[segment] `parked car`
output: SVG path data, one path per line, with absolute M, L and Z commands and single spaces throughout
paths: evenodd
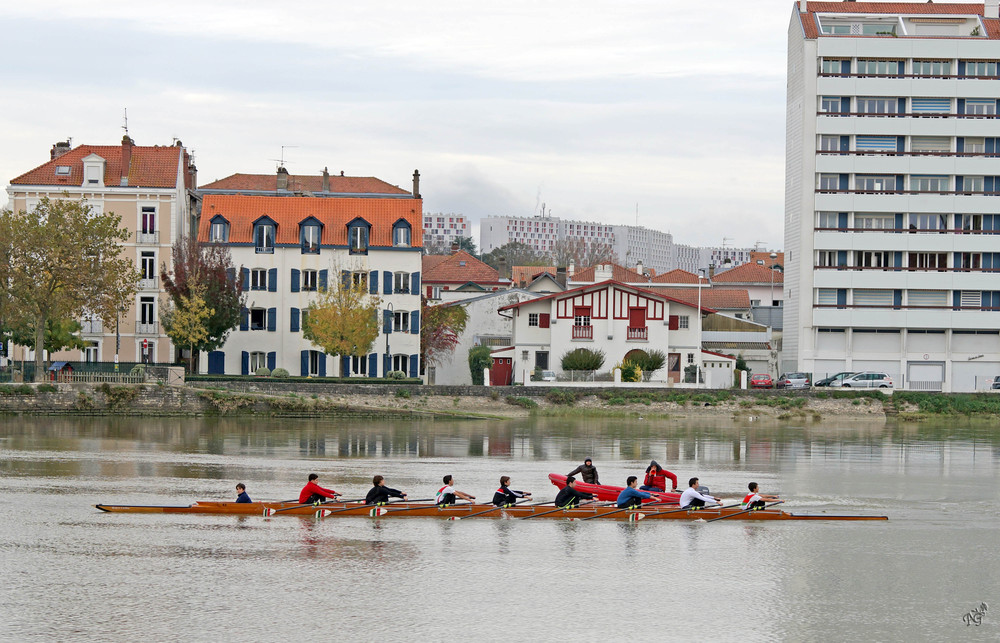
M 753 374 L 750 378 L 750 388 L 773 388 L 773 380 L 769 374 Z
M 546 381 L 553 382 L 557 380 L 556 375 L 554 371 L 549 370 L 545 370 L 541 372 L 541 381 Z
M 781 375 L 775 384 L 775 388 L 794 389 L 807 389 L 811 387 L 809 373 L 794 372 Z
M 893 388 L 893 382 L 890 376 L 883 372 L 873 372 L 867 371 L 853 374 L 837 382 L 830 383 L 832 387 L 855 388 Z
M 994 389 L 1000 389 L 1000 375 L 994 377 L 991 388 Z
M 833 382 L 843 380 L 844 378 L 855 374 L 857 372 L 840 372 L 829 377 L 819 380 L 814 383 L 814 386 L 821 387 L 831 386 Z

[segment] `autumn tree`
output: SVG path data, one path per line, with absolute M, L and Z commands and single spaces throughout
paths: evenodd
M 172 247 L 172 268 L 168 270 L 165 264 L 161 265 L 164 287 L 171 300 L 171 306 L 163 305 L 166 310 L 185 311 L 187 305 L 198 300 L 193 296 L 198 292 L 204 306 L 212 311 L 203 322 L 206 332 L 204 338 L 192 343 L 176 338 L 171 332 L 168 320 L 161 315 L 166 333 L 170 336 L 175 345 L 192 347 L 194 361 L 188 367 L 196 370 L 198 355 L 203 351 L 207 352 L 215 350 L 224 344 L 230 332 L 239 326 L 241 312 L 246 300 L 240 273 L 233 264 L 229 248 L 223 245 L 198 243 L 193 237 L 179 239 Z
M 366 283 L 360 282 L 353 283 L 346 278 L 339 284 L 334 284 L 324 290 L 320 290 L 316 299 L 304 313 L 302 326 L 304 337 L 323 349 L 326 354 L 358 357 L 368 354 L 380 332 L 379 313 L 381 302 L 380 297 L 369 295 Z
M 161 319 L 166 333 L 176 345 L 190 347 L 190 352 L 188 363 L 188 373 L 194 373 L 195 347 L 203 344 L 209 337 L 208 322 L 216 311 L 205 302 L 204 292 L 208 289 L 206 285 L 201 283 L 194 283 L 189 286 L 190 295 L 179 295 L 179 301 L 177 305 L 170 303 L 163 305 L 161 313 Z
M 43 363 L 45 332 L 50 320 L 76 319 L 87 313 L 109 325 L 127 310 L 127 305 L 135 295 L 140 275 L 131 259 L 123 256 L 121 244 L 129 239 L 129 231 L 121 226 L 121 217 L 111 212 L 97 214 L 83 201 L 43 198 L 31 212 L 5 210 L 0 215 L 6 221 L 0 227 L 9 234 L 11 243 L 8 276 L 10 302 L 34 329 L 35 377 L 38 381 L 44 376 Z
M 44 332 L 43 349 L 50 354 L 61 350 L 72 349 L 84 350 L 88 344 L 79 336 L 83 324 L 73 319 L 50 319 L 46 321 Z M 20 324 L 15 322 L 10 331 L 13 343 L 22 346 L 30 346 L 34 345 L 36 334 L 33 320 L 21 320 Z
M 13 232 L 12 228 L 13 218 L 0 212 L 0 352 L 4 348 L 9 338 L 9 334 L 15 321 L 16 308 L 12 305 L 11 294 L 11 268 L 13 248 Z
M 425 297 L 421 297 L 421 325 L 420 329 L 421 339 L 422 363 L 426 365 L 435 365 L 446 354 L 453 352 L 459 341 L 460 335 L 464 332 L 468 319 L 468 313 L 464 306 L 456 305 L 429 305 Z

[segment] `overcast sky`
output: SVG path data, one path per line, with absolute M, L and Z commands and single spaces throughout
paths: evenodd
M 487 215 L 532 215 L 544 205 L 553 216 L 619 223 L 639 224 L 673 233 L 678 244 L 751 246 L 759 241 L 772 250 L 782 247 L 785 51 L 792 1 L 724 2 L 518 1 L 500 3 L 375 1 L 348 3 L 316 2 L 83 2 L 35 0 L 0 5 L 5 72 L 0 98 L 0 170 L 4 182 L 48 160 L 51 144 L 69 137 L 77 144 L 114 144 L 122 138 L 123 110 L 127 107 L 129 133 L 139 145 L 170 144 L 175 136 L 194 152 L 201 184 L 235 173 L 271 173 L 284 148 L 285 165 L 292 174 L 340 173 L 378 177 L 409 190 L 413 169 L 420 169 L 425 212 L 461 212 L 475 220 Z

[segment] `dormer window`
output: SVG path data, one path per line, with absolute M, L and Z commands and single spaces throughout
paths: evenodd
M 348 226 L 348 240 L 350 253 L 355 254 L 367 254 L 369 243 L 370 224 L 359 218 L 351 222 Z
M 253 236 L 254 240 L 255 250 L 256 254 L 273 254 L 275 245 L 276 224 L 270 219 L 265 217 L 254 223 L 254 232 Z
M 104 187 L 104 181 L 105 159 L 96 154 L 92 153 L 82 159 L 83 165 L 83 187 L 92 186 Z
M 301 252 L 304 254 L 318 254 L 320 251 L 320 246 L 322 231 L 322 225 L 314 218 L 310 218 L 300 224 L 300 236 Z
M 66 176 L 70 175 L 71 171 L 71 167 L 69 166 L 59 165 L 61 166 L 56 166 L 55 171 L 56 176 Z
M 399 247 L 409 247 L 411 244 L 411 229 L 410 224 L 406 221 L 401 219 L 394 224 L 393 229 L 393 245 Z
M 229 223 L 222 216 L 216 216 L 211 220 L 210 235 L 210 243 L 228 243 L 229 239 Z

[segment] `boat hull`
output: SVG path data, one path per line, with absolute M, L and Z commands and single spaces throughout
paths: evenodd
M 616 501 L 620 493 L 625 489 L 621 486 L 588 484 L 578 480 L 575 486 L 576 491 L 593 494 L 599 501 L 612 502 Z M 676 505 L 679 501 L 681 494 L 672 492 L 651 492 L 652 498 L 643 500 L 643 503 L 663 502 Z M 567 476 L 552 473 L 548 475 L 551 483 L 560 489 L 565 488 Z

